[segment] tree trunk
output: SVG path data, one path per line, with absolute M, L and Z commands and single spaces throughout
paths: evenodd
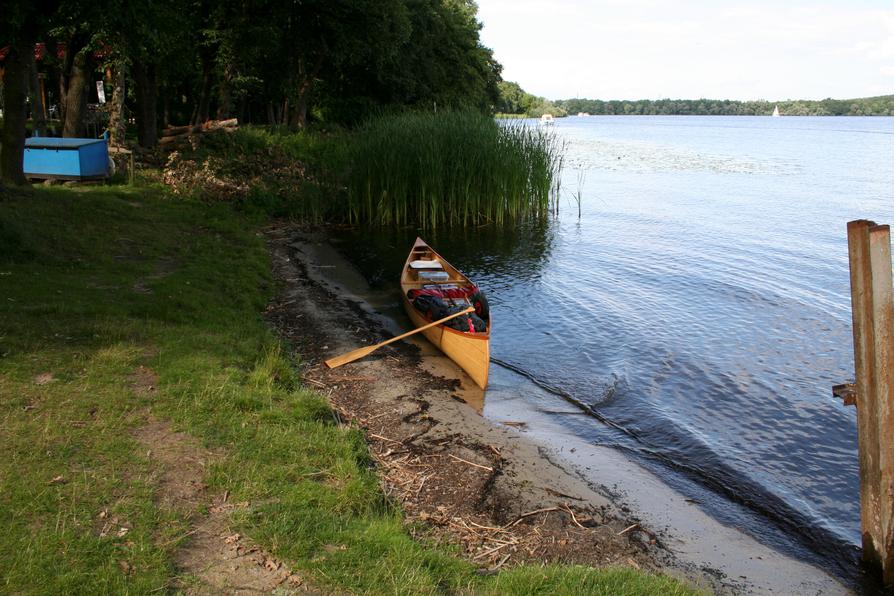
M 26 130 L 26 99 L 28 88 L 29 63 L 33 62 L 33 40 L 23 35 L 19 41 L 10 47 L 4 64 L 3 81 L 4 122 L 0 138 L 0 178 L 5 184 L 20 185 L 27 183 L 23 171 L 23 160 Z
M 323 59 L 319 58 L 316 63 L 309 70 L 303 60 L 299 60 L 298 67 L 298 82 L 295 105 L 290 125 L 302 129 L 306 127 L 307 121 L 308 104 L 313 84 L 322 67 Z
M 170 92 L 167 86 L 163 86 L 162 91 L 162 102 L 163 106 L 162 115 L 162 128 L 170 127 Z
M 118 60 L 115 65 L 113 82 L 114 86 L 111 100 L 110 111 L 109 129 L 110 133 L 110 144 L 113 146 L 123 147 L 125 143 L 126 129 L 126 122 L 124 112 L 125 86 L 125 62 L 122 60 Z
M 139 61 L 135 61 L 132 68 L 135 85 L 138 138 L 140 146 L 146 148 L 152 148 L 157 145 L 158 137 L 157 114 L 157 90 L 154 64 L 145 64 Z
M 251 123 L 251 114 L 250 107 L 248 103 L 244 97 L 239 100 L 239 106 L 237 110 L 237 117 L 240 123 Z
M 235 69 L 231 64 L 227 64 L 224 69 L 224 75 L 220 83 L 219 92 L 219 103 L 216 116 L 218 120 L 225 120 L 231 118 L 233 110 L 232 91 L 232 82 L 235 73 Z
M 57 69 L 58 79 L 58 92 L 57 117 L 63 127 L 66 117 L 66 102 L 68 86 L 68 76 L 71 66 L 70 54 L 66 51 L 61 66 Z M 52 41 L 50 42 L 53 46 L 53 53 L 54 59 L 57 54 L 56 43 Z M 72 48 L 73 45 L 71 38 L 66 48 Z
M 34 51 L 28 53 L 29 58 L 28 63 L 28 70 L 31 110 L 32 114 L 33 136 L 46 136 L 46 106 L 44 100 L 44 96 L 41 89 L 41 82 L 38 75 L 36 62 L 34 58 Z
M 303 81 L 298 88 L 297 95 L 290 119 L 289 126 L 300 129 L 305 128 L 307 123 L 308 99 L 310 93 L 312 80 L 308 78 Z
M 210 120 L 210 109 L 211 93 L 213 85 L 213 56 L 206 50 L 201 53 L 202 79 L 202 83 L 196 116 L 192 124 L 200 124 Z
M 273 102 L 268 100 L 267 105 L 267 116 L 268 124 L 272 126 L 273 125 L 277 124 L 277 122 Z
M 307 126 L 307 115 L 308 107 L 307 94 L 303 93 L 298 100 L 298 104 L 296 108 L 297 116 L 297 124 L 298 128 L 303 129 Z
M 69 138 L 76 137 L 83 137 L 86 133 L 88 86 L 90 82 L 89 52 L 85 47 L 75 55 L 72 64 L 71 72 L 67 87 L 65 118 L 63 130 L 63 137 Z

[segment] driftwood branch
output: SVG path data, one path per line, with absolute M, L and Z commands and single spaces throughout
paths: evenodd
M 451 454 L 448 454 L 449 457 L 455 460 L 466 464 L 472 466 L 486 470 L 493 473 L 494 469 L 491 467 L 482 465 L 463 459 Z
M 514 521 L 503 527 L 505 528 L 512 527 L 519 523 L 523 519 L 535 515 L 542 513 L 546 513 L 560 510 L 560 507 L 550 507 L 536 510 L 522 514 L 515 519 Z

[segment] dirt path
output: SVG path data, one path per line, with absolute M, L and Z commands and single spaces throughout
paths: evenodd
M 248 503 L 229 503 L 228 494 L 208 495 L 204 481 L 209 465 L 222 454 L 206 450 L 192 435 L 173 431 L 168 422 L 151 419 L 135 433 L 136 440 L 142 445 L 153 464 L 157 505 L 161 510 L 176 511 L 191 519 L 190 529 L 184 536 L 184 544 L 174 556 L 178 574 L 170 587 L 192 595 L 289 593 L 320 593 L 307 586 L 302 576 L 289 570 L 287 566 L 233 530 L 229 522 L 231 511 L 246 507 Z M 142 366 L 138 376 L 142 379 L 152 378 L 151 371 Z

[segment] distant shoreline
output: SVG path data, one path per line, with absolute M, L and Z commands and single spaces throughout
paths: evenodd
M 610 100 L 579 98 L 551 100 L 529 94 L 513 82 L 502 82 L 500 86 L 501 98 L 496 107 L 497 113 L 523 115 L 536 118 L 548 113 L 555 117 L 585 113 L 592 115 L 732 115 L 771 116 L 777 108 L 781 116 L 894 116 L 894 94 L 870 97 L 843 99 L 828 98 L 820 100 L 795 99 L 774 101 L 764 100 L 696 99 L 669 99 Z
M 712 116 L 725 117 L 772 117 L 772 114 L 702 114 L 680 113 L 644 114 L 612 114 L 608 113 L 598 114 L 589 113 L 583 114 L 578 113 L 574 114 L 568 113 L 563 114 L 555 114 L 554 118 L 579 117 L 611 116 L 626 117 L 631 116 L 635 117 L 640 116 Z M 834 118 L 867 117 L 894 117 L 894 114 L 790 114 L 781 114 L 781 116 L 792 118 L 811 117 Z M 493 115 L 497 119 L 513 120 L 524 119 L 539 119 L 540 115 L 497 113 Z

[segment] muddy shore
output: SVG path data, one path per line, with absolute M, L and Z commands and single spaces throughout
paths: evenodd
M 324 234 L 289 224 L 276 224 L 264 230 L 280 292 L 268 308 L 267 318 L 303 359 L 304 379 L 327 396 L 341 420 L 364 427 L 385 491 L 401 503 L 412 531 L 461 546 L 466 556 L 486 574 L 525 561 L 580 563 L 593 566 L 624 565 L 674 576 L 709 592 L 739 594 L 845 594 L 848 589 L 825 572 L 763 546 L 739 530 L 722 526 L 652 475 L 613 450 L 589 445 L 570 437 L 512 397 L 513 379 L 508 377 L 489 395 L 487 416 L 482 416 L 484 396 L 463 373 L 422 338 L 392 344 L 357 362 L 329 371 L 322 362 L 325 358 L 386 339 L 405 326 L 396 292 L 372 292 L 360 275 L 327 242 Z

